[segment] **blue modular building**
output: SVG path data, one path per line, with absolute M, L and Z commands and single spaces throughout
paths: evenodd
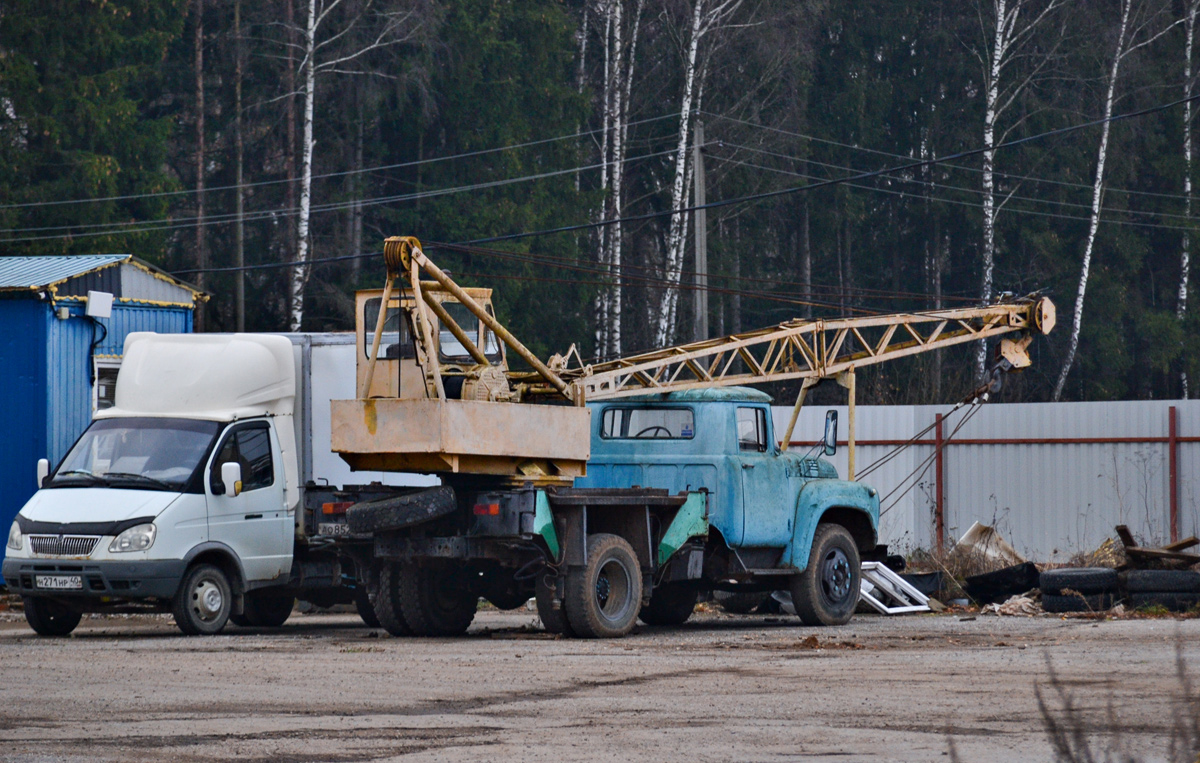
M 207 296 L 195 288 L 128 254 L 30 257 L 0 257 L 0 524 L 6 537 L 12 519 L 36 489 L 36 461 L 45 456 L 55 465 L 91 421 L 94 410 L 112 405 L 115 377 L 121 361 L 126 334 L 137 331 L 168 333 L 192 332 L 195 306 Z M 111 298 L 111 309 L 104 308 Z

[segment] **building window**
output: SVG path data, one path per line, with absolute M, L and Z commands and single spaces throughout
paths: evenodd
M 96 359 L 95 364 L 95 383 L 93 387 L 93 412 L 113 407 L 115 403 L 115 396 L 117 376 L 120 366 L 120 360 Z

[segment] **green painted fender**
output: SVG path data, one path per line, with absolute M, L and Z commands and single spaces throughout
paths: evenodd
M 547 495 L 544 490 L 538 490 L 536 494 L 534 524 L 534 532 L 542 536 L 554 560 L 559 560 L 560 547 L 553 519 L 553 514 L 550 508 Z
M 880 505 L 878 491 L 874 488 L 860 483 L 834 479 L 813 479 L 804 485 L 798 498 L 792 539 L 781 560 L 781 566 L 803 570 L 807 567 L 816 528 L 827 511 L 834 508 L 859 511 L 867 518 L 873 531 L 878 532 Z
M 684 504 L 679 510 L 664 534 L 658 548 L 658 565 L 663 565 L 691 537 L 706 536 L 709 529 L 707 499 L 708 493 L 695 492 L 689 494 Z

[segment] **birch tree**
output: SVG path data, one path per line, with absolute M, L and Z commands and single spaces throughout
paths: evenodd
M 1185 199 L 1185 223 L 1189 223 L 1192 211 L 1192 181 L 1193 147 L 1192 133 L 1193 105 L 1191 100 L 1186 100 L 1184 104 L 1183 121 L 1183 140 L 1184 174 L 1183 187 Z M 1200 0 L 1189 0 L 1184 9 L 1185 45 L 1184 50 L 1184 97 L 1190 99 L 1193 95 L 1194 85 L 1192 67 L 1196 21 L 1200 8 Z M 1190 272 L 1190 235 L 1186 227 L 1182 234 L 1180 261 L 1180 277 L 1177 296 L 1176 317 L 1182 327 L 1186 317 Z M 1185 367 L 1180 369 L 1180 396 L 1186 400 L 1189 396 L 1187 371 Z
M 298 71 L 300 83 L 302 133 L 301 140 L 300 195 L 297 223 L 296 255 L 289 282 L 289 331 L 301 331 L 304 313 L 304 293 L 309 274 L 313 165 L 315 142 L 315 106 L 318 78 L 333 74 L 392 76 L 385 72 L 373 71 L 363 65 L 363 58 L 371 52 L 413 40 L 422 30 L 423 19 L 415 7 L 383 8 L 373 0 L 366 0 L 351 9 L 351 0 L 307 0 Z
M 1048 46 L 1038 49 L 1039 29 L 1057 21 L 1058 12 L 1067 0 L 987 0 L 986 5 L 978 8 L 986 53 L 977 55 L 983 67 L 985 104 L 983 129 L 982 198 L 982 266 L 981 301 L 986 305 L 993 297 L 996 248 L 996 220 L 1004 202 L 997 203 L 996 194 L 994 145 L 1005 141 L 1011 131 L 1023 122 L 1023 117 L 1013 121 L 997 133 L 998 126 L 1010 110 L 1043 74 L 1054 57 L 1063 38 L 1061 25 L 1057 34 L 1049 35 Z M 987 344 L 982 340 L 978 345 L 976 360 L 976 378 L 982 378 L 985 372 Z
M 1136 51 L 1149 45 L 1164 35 L 1178 23 L 1164 21 L 1170 6 L 1156 0 L 1120 0 L 1120 17 L 1114 46 L 1105 81 L 1104 119 L 1097 151 L 1088 230 L 1085 241 L 1067 355 L 1052 394 L 1053 402 L 1060 399 L 1077 352 L 1078 347 L 1085 299 L 1095 242 L 1101 215 L 1104 187 L 1104 176 L 1111 129 L 1111 120 L 1121 66 L 1124 61 Z
M 599 260 L 604 267 L 610 283 L 597 297 L 597 353 L 609 357 L 620 355 L 621 349 L 623 300 L 621 282 L 621 272 L 623 253 L 623 230 L 619 220 L 622 215 L 630 101 L 636 65 L 640 25 L 646 0 L 635 0 L 630 21 L 626 22 L 624 0 L 607 0 L 598 11 L 605 19 L 605 45 L 602 102 L 602 151 L 601 186 L 606 195 L 600 210 L 600 217 L 619 221 L 599 229 Z M 625 27 L 628 22 L 631 28 L 627 37 Z
M 692 119 L 703 91 L 705 66 L 698 56 L 702 40 L 728 24 L 731 18 L 742 4 L 742 0 L 694 0 L 691 11 L 684 57 L 683 81 L 679 108 L 680 120 L 675 153 L 673 180 L 671 194 L 671 213 L 666 240 L 664 270 L 665 287 L 656 317 L 655 338 L 658 346 L 665 346 L 671 340 L 675 326 L 689 214 L 683 211 L 686 190 L 691 181 L 690 141 Z

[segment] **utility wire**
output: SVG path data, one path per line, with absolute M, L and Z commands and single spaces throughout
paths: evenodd
M 847 183 L 848 187 L 883 194 L 909 197 L 916 201 L 927 201 L 976 209 L 983 208 L 981 203 L 936 196 L 926 196 L 895 189 L 881 188 L 876 186 L 858 183 Z M 1193 231 L 1194 227 L 1116 219 L 1102 216 L 1100 222 L 1107 224 L 1177 231 Z M 777 167 L 771 167 L 734 159 L 712 155 L 714 159 L 735 165 L 797 177 L 817 179 L 817 177 Z M 1091 218 L 1074 215 L 1015 207 L 1007 209 L 1009 213 L 1066 220 L 1088 222 Z M 981 193 L 970 189 L 947 185 L 928 183 L 928 185 L 954 190 Z M 1160 213 L 1151 213 L 1123 210 L 1124 214 L 1155 216 Z M 899 182 L 927 184 L 924 180 L 907 179 Z M 1045 203 L 1059 204 L 1064 203 L 1047 200 Z M 1109 210 L 1112 215 L 1118 210 Z M 1036 203 L 1037 199 L 1027 199 Z
M 180 219 L 164 218 L 158 220 L 105 223 L 89 226 L 70 225 L 39 228 L 9 229 L 5 233 L 12 233 L 99 227 L 106 229 L 54 235 L 0 238 L 0 243 L 10 243 L 92 237 L 185 229 L 233 222 L 237 220 L 237 213 L 224 214 Z M 614 162 L 608 161 L 547 172 L 468 185 L 403 194 L 315 205 L 310 208 L 310 214 L 340 211 L 356 207 L 367 207 L 432 198 L 499 187 L 576 173 L 601 167 Z M 297 207 L 253 211 L 242 215 L 243 222 L 254 222 L 259 220 L 294 216 L 300 212 Z M 626 158 L 627 163 L 674 153 L 671 148 L 657 152 Z
M 827 144 L 860 152 L 901 159 L 909 159 L 911 156 L 856 145 L 813 136 L 705 111 L 700 111 L 703 115 L 813 142 Z M 999 178 L 1063 186 L 1091 192 L 1092 184 L 1070 182 L 1035 176 L 1017 175 L 995 170 L 994 174 Z M 1106 186 L 1104 191 L 1108 192 L 1184 201 L 1188 199 L 1188 195 L 1115 188 Z M 966 165 L 946 163 L 948 168 L 979 174 L 983 172 L 983 168 Z M 810 161 L 797 158 L 796 161 Z
M 1103 124 L 1126 120 L 1164 111 L 1188 102 L 1200 100 L 1199 94 L 1155 106 L 1086 122 L 1000 143 L 990 148 L 978 148 L 959 152 L 942 157 L 912 161 L 884 169 L 862 172 L 841 178 L 829 179 L 807 184 L 715 201 L 700 205 L 693 205 L 642 214 L 540 230 L 472 240 L 466 243 L 478 244 L 585 230 L 622 223 L 643 221 L 669 215 L 681 214 L 701 209 L 713 209 L 804 192 L 947 163 L 964 158 L 1076 132 Z
M 312 175 L 313 180 L 384 171 L 456 160 L 514 150 L 587 136 L 602 131 L 603 127 L 572 134 L 444 156 L 338 172 Z M 176 196 L 224 191 L 298 182 L 298 178 L 290 179 L 282 179 L 232 185 L 209 187 L 200 192 L 195 189 L 91 198 L 0 204 L 0 209 L 8 209 L 93 203 Z M 669 118 L 677 118 L 677 114 L 667 114 L 627 123 L 631 126 L 658 121 Z

